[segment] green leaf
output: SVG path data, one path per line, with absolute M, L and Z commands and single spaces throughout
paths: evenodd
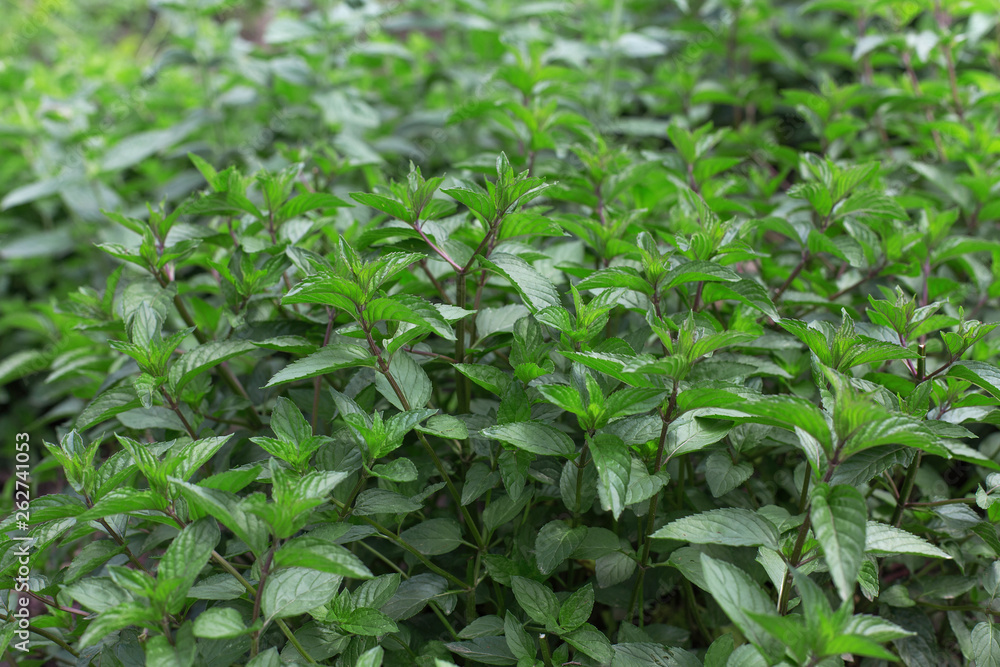
M 167 501 L 162 494 L 147 490 L 141 491 L 130 489 L 117 489 L 108 493 L 91 508 L 77 516 L 77 521 L 87 521 L 99 519 L 113 515 L 148 510 L 163 510 L 167 508 Z
M 1000 667 L 1000 632 L 991 621 L 978 623 L 972 630 L 972 648 L 976 667 Z
M 213 607 L 202 612 L 194 621 L 194 636 L 202 638 L 215 639 L 234 638 L 250 633 L 254 629 L 247 626 L 238 610 L 231 607 Z
M 396 321 L 409 323 L 434 332 L 446 340 L 455 340 L 455 334 L 451 327 L 441 316 L 437 309 L 424 300 L 410 295 L 401 294 L 389 297 L 377 298 L 367 303 L 364 312 L 365 320 L 370 323 L 381 321 Z M 390 347 L 390 353 L 396 348 Z
M 336 619 L 338 623 L 345 631 L 355 634 L 365 636 L 378 636 L 399 631 L 396 623 L 384 613 L 372 608 L 357 608 Z
M 866 538 L 867 509 L 863 495 L 855 488 L 845 485 L 832 487 L 822 482 L 813 490 L 810 515 L 815 536 L 820 545 L 832 578 L 842 600 L 852 599 L 864 555 Z
M 447 439 L 466 440 L 469 436 L 468 429 L 465 423 L 451 415 L 433 415 L 422 425 L 416 425 L 415 430 Z
M 90 572 L 117 554 L 124 552 L 125 547 L 117 545 L 113 540 L 98 540 L 83 547 L 74 557 L 69 567 L 65 572 L 63 581 L 66 585 L 71 584 Z
M 210 517 L 205 517 L 187 525 L 171 542 L 160 562 L 157 572 L 158 582 L 167 579 L 177 579 L 183 583 L 173 593 L 171 598 L 181 603 L 188 590 L 193 584 L 202 568 L 206 565 L 221 537 L 217 521 Z
M 669 461 L 673 457 L 701 450 L 717 442 L 726 436 L 732 428 L 732 423 L 699 417 L 699 413 L 697 409 L 685 413 L 670 423 L 664 448 L 665 460 Z
M 372 466 L 371 471 L 374 476 L 385 479 L 397 482 L 411 482 L 418 479 L 419 473 L 413 462 L 406 458 L 398 458 L 387 464 L 379 464 Z
M 508 611 L 506 615 L 503 627 L 505 640 L 512 654 L 520 660 L 525 659 L 533 663 L 537 651 L 534 640 L 524 629 L 522 625 L 518 622 L 514 615 Z
M 359 656 L 355 664 L 355 667 L 380 667 L 382 664 L 384 654 L 384 650 L 381 646 L 377 646 L 370 649 Z
M 368 489 L 359 494 L 354 507 L 354 514 L 361 516 L 368 516 L 378 514 L 403 514 L 420 510 L 423 505 L 411 499 L 394 492 L 383 489 Z
M 478 637 L 468 641 L 456 642 L 449 643 L 445 645 L 450 651 L 475 663 L 480 663 L 490 665 L 517 665 L 517 660 L 509 648 L 506 640 L 502 637 Z
M 94 644 L 109 634 L 133 625 L 145 623 L 158 623 L 160 614 L 154 609 L 147 605 L 136 602 L 128 602 L 102 612 L 95 619 L 91 621 L 77 642 L 77 646 L 82 649 Z
M 395 355 L 390 363 L 389 371 L 407 402 L 405 407 L 392 386 L 382 373 L 376 373 L 376 388 L 382 396 L 398 409 L 402 411 L 423 408 L 431 397 L 432 391 L 431 381 L 422 367 L 413 360 L 412 356 L 404 352 L 400 352 Z
M 587 623 L 570 633 L 561 635 L 562 639 L 579 651 L 596 660 L 601 664 L 609 664 L 614 655 L 610 642 L 605 635 L 592 625 Z
M 598 494 L 603 509 L 612 513 L 616 521 L 625 508 L 631 468 L 631 454 L 621 438 L 608 434 L 598 434 L 588 443 L 599 477 Z
M 246 667 L 281 667 L 281 660 L 276 648 L 273 647 L 263 651 L 246 663 Z
M 326 374 L 339 369 L 359 367 L 375 367 L 376 360 L 366 348 L 357 345 L 347 344 L 331 344 L 304 358 L 293 362 L 274 375 L 264 388 L 266 388 L 290 382 L 314 377 Z
M 276 436 L 287 443 L 298 443 L 312 436 L 312 429 L 299 409 L 290 399 L 283 397 L 278 397 L 271 415 L 270 425 Z
M 328 193 L 308 192 L 297 195 L 281 205 L 276 214 L 276 218 L 283 222 L 299 216 L 308 211 L 351 206 L 348 202 Z
M 757 513 L 741 508 L 722 508 L 685 517 L 672 522 L 653 533 L 652 538 L 669 539 L 698 544 L 718 544 L 730 546 L 762 546 L 778 550 L 778 532 L 774 524 Z
M 380 610 L 394 620 L 398 621 L 410 618 L 423 609 L 427 602 L 441 596 L 447 589 L 447 582 L 444 578 L 433 574 L 423 573 L 412 576 L 400 584 L 395 594 Z
M 951 559 L 950 555 L 929 542 L 906 531 L 887 524 L 868 520 L 866 530 L 865 550 L 877 556 L 886 556 L 906 554 L 920 555 L 938 558 Z
M 171 391 L 176 394 L 187 384 L 200 374 L 225 361 L 237 356 L 257 349 L 257 345 L 250 341 L 228 340 L 207 342 L 185 353 L 171 366 L 168 377 Z
M 712 282 L 738 282 L 742 280 L 739 275 L 731 270 L 713 262 L 695 260 L 680 265 L 666 273 L 662 280 L 666 290 L 682 284 L 705 281 Z
M 706 479 L 713 496 L 718 498 L 735 489 L 748 480 L 753 475 L 753 465 L 746 460 L 735 464 L 732 457 L 728 451 L 718 451 L 713 453 L 705 460 Z
M 577 286 L 579 290 L 604 288 L 609 289 L 620 288 L 632 290 L 651 296 L 654 292 L 652 285 L 634 269 L 630 267 L 609 267 L 596 272 L 581 281 Z
M 533 312 L 549 307 L 561 305 L 558 292 L 552 282 L 524 260 L 516 255 L 498 252 L 492 254 L 488 260 L 480 256 L 480 262 L 505 278 L 517 290 L 526 306 Z
M 265 619 L 269 622 L 274 619 L 295 616 L 325 604 L 333 598 L 341 584 L 342 576 L 299 567 L 280 568 L 269 575 L 261 593 L 261 608 Z
M 768 293 L 767 289 L 755 280 L 749 279 L 742 279 L 737 282 L 726 282 L 706 283 L 703 289 L 703 299 L 705 303 L 711 303 L 722 300 L 735 300 L 754 308 L 766 315 L 776 322 L 780 322 L 781 318 Z
M 558 624 L 558 619 L 560 606 L 554 593 L 547 587 L 533 580 L 514 575 L 511 579 L 511 585 L 517 602 L 533 621 L 548 628 L 555 628 Z
M 350 197 L 359 203 L 376 209 L 392 217 L 405 222 L 410 223 L 414 222 L 413 217 L 403 204 L 399 202 L 384 196 L 372 193 L 365 193 L 357 192 L 355 193 L 350 193 Z
M 562 629 L 571 631 L 576 629 L 588 620 L 593 612 L 594 602 L 594 593 L 592 585 L 588 583 L 571 594 L 562 604 L 559 611 L 559 624 Z
M 582 526 L 571 528 L 562 520 L 552 520 L 541 528 L 535 540 L 535 554 L 539 571 L 546 576 L 556 570 L 583 541 L 587 532 L 586 527 Z
M 498 396 L 502 395 L 512 380 L 504 371 L 489 365 L 467 364 L 461 364 L 455 363 L 453 367 L 481 387 Z
M 171 483 L 176 484 L 185 500 L 192 506 L 216 518 L 231 530 L 260 557 L 265 550 L 269 535 L 269 530 L 266 523 L 255 515 L 245 511 L 240 502 L 234 494 L 219 490 L 192 485 L 175 478 L 170 478 Z
M 978 361 L 957 361 L 948 371 L 946 375 L 966 380 L 985 390 L 995 398 L 1000 399 L 1000 369 L 993 365 Z
M 701 554 L 701 564 L 708 590 L 726 614 L 748 639 L 764 653 L 770 655 L 781 652 L 780 644 L 757 623 L 751 619 L 747 612 L 763 615 L 776 616 L 775 605 L 761 587 L 756 583 L 741 569 L 727 562 L 711 558 L 706 554 Z
M 451 552 L 462 544 L 462 535 L 461 526 L 454 519 L 437 518 L 435 519 L 427 519 L 404 531 L 400 535 L 401 539 L 412 546 L 424 555 L 439 555 Z
M 548 424 L 534 421 L 529 421 L 494 426 L 482 430 L 480 435 L 504 442 L 529 452 L 539 455 L 559 456 L 572 459 L 576 453 L 575 445 L 570 437 L 558 429 Z
M 307 535 L 291 540 L 275 553 L 273 561 L 276 566 L 308 568 L 322 572 L 360 579 L 369 578 L 373 576 L 367 566 L 356 556 L 342 546 L 328 543 L 318 538 Z

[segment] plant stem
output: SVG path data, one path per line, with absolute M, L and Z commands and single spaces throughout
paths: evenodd
M 196 441 L 198 438 L 197 433 L 190 424 L 181 410 L 176 400 L 175 401 L 166 390 L 167 389 L 161 387 L 161 393 L 170 408 L 179 419 L 191 439 Z
M 238 379 L 229 368 L 225 361 L 216 367 L 224 382 L 234 391 L 250 403 L 250 421 L 254 428 L 260 428 L 263 424 L 247 392 Z M 193 318 L 190 314 L 179 294 L 173 298 L 175 307 L 186 325 L 194 328 L 193 334 L 198 342 L 203 344 L 209 340 L 198 328 Z M 156 276 L 163 286 L 167 286 L 158 272 Z
M 779 614 L 784 615 L 787 611 L 792 581 L 792 576 L 790 567 L 798 565 L 801 558 L 802 551 L 811 523 L 810 518 L 807 513 L 800 527 L 796 541 L 782 585 L 780 593 L 778 606 Z M 806 512 L 809 502 L 809 490 L 811 479 L 811 471 L 807 465 L 804 477 L 803 485 L 800 493 L 799 508 L 799 514 Z
M 457 368 L 454 373 L 455 377 L 457 404 L 457 414 L 466 414 L 470 411 L 471 395 L 471 382 Z M 456 324 L 455 363 L 465 363 L 465 346 L 467 331 L 466 317 L 462 317 Z M 465 270 L 458 272 L 456 279 L 456 306 L 465 309 L 467 300 L 467 287 Z
M 905 504 L 906 508 L 921 507 L 933 507 L 956 504 L 977 505 L 977 502 L 975 498 L 956 498 L 954 499 L 946 499 L 937 501 L 919 502 L 909 502 Z
M 655 526 L 656 509 L 659 499 L 659 491 L 657 491 L 650 500 L 645 528 L 639 530 L 639 545 L 641 549 L 639 568 L 630 598 L 627 618 L 632 619 L 637 611 L 640 615 L 640 628 L 642 624 L 641 599 L 645 571 L 648 565 L 652 540 L 651 535 Z M 678 385 L 674 382 L 673 388 L 668 404 L 666 412 L 661 415 L 662 423 L 654 466 L 654 474 L 658 474 L 663 464 L 664 449 L 669 427 L 673 420 L 676 404 Z
M 777 300 L 790 286 L 792 283 L 798 276 L 812 257 L 812 253 L 808 250 L 803 250 L 801 256 L 800 262 L 796 265 L 787 279 L 775 292 L 773 296 L 773 300 Z
M 252 599 L 257 599 L 257 589 L 230 563 L 223 556 L 213 549 L 211 556 L 212 560 L 238 581 L 244 588 Z M 318 664 L 295 637 L 291 630 L 282 619 L 275 619 L 276 624 L 291 644 L 309 664 Z M 176 522 L 181 529 L 185 528 L 186 523 L 169 507 L 163 512 Z
M 455 575 L 436 565 L 411 545 L 380 524 L 376 521 L 365 516 L 361 516 L 360 519 L 374 528 L 382 535 L 400 547 L 411 553 L 415 557 L 429 569 L 433 572 L 443 577 L 463 590 L 467 590 L 471 587 Z M 333 500 L 336 504 L 341 505 L 340 501 Z
M 545 634 L 541 633 L 539 636 L 539 642 L 545 667 L 553 667 L 552 657 L 547 638 Z
M 449 492 L 465 518 L 469 530 L 479 550 L 485 551 L 485 543 L 479 531 L 473 518 L 466 507 L 461 504 L 461 497 L 441 460 L 424 434 L 418 431 L 417 435 L 444 481 Z M 359 317 L 359 321 L 364 332 L 370 349 L 377 361 L 378 369 L 389 383 L 404 410 L 409 411 L 411 407 L 407 398 L 391 373 L 390 365 L 384 358 L 380 349 L 371 334 L 371 325 L 367 323 L 363 317 Z
M 894 526 L 898 527 L 901 522 L 904 511 L 906 507 L 914 485 L 917 472 L 921 462 L 922 452 L 919 451 L 908 469 L 902 485 L 895 509 L 890 522 Z
M 34 626 L 29 623 L 28 630 L 56 644 L 75 657 L 79 658 L 79 653 L 63 640 L 61 638 L 45 629 Z M 0 620 L 17 624 L 18 620 L 13 615 L 7 616 L 0 614 Z M 12 665 L 17 664 L 12 662 Z
M 320 393 L 322 376 L 317 376 L 314 380 L 314 386 L 313 407 L 311 425 L 313 434 L 317 435 Z M 326 309 L 328 321 L 321 349 L 327 346 L 331 337 L 334 322 L 336 318 L 336 310 L 328 306 Z
M 130 561 L 137 567 L 148 574 L 153 575 L 148 568 L 140 562 L 131 550 L 123 537 L 118 534 L 107 522 L 105 518 L 101 518 L 97 521 L 105 528 L 108 533 L 117 544 L 125 549 L 125 552 Z
M 263 564 L 261 568 L 261 573 L 258 585 L 258 593 L 255 597 L 252 616 L 251 625 L 255 624 L 259 618 L 261 603 L 263 589 L 273 560 L 274 548 L 273 546 L 267 553 Z M 251 658 L 256 657 L 259 651 L 259 642 L 261 631 L 259 630 L 252 634 Z

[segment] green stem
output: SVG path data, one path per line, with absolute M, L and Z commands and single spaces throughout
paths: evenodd
M 792 582 L 791 566 L 797 566 L 801 558 L 803 548 L 811 523 L 808 513 L 804 518 L 799 530 L 794 548 L 781 588 L 778 607 L 780 615 L 784 615 L 787 611 L 787 607 L 790 597 Z M 805 513 L 808 507 L 809 490 L 811 479 L 811 470 L 807 467 L 804 476 L 803 485 L 800 493 L 799 508 L 799 514 Z
M 266 557 L 262 566 L 258 588 L 258 592 L 262 593 L 269 571 L 273 558 L 274 548 L 268 550 Z M 255 595 L 251 625 L 255 625 L 260 615 L 261 600 L 262 594 Z M 252 634 L 251 658 L 256 657 L 259 651 L 259 641 L 261 633 L 259 630 Z
M 451 573 L 436 565 L 411 545 L 400 538 L 387 528 L 376 521 L 366 516 L 361 516 L 360 519 L 374 528 L 383 536 L 410 553 L 433 572 L 443 577 L 463 590 L 469 590 L 470 586 L 465 582 Z M 342 503 L 334 499 L 334 503 L 343 507 Z
M 130 549 L 124 538 L 117 533 L 107 522 L 103 517 L 97 521 L 105 528 L 108 533 L 117 544 L 125 549 L 125 554 L 134 565 L 146 573 L 152 575 L 152 573 L 141 563 Z
M 220 554 L 213 549 L 211 556 L 212 560 L 232 576 L 245 588 L 251 599 L 257 599 L 257 589 L 245 578 L 241 575 L 239 571 Z M 318 664 L 296 638 L 291 630 L 282 619 L 276 619 L 276 624 L 291 644 L 309 664 Z M 185 526 L 185 522 L 169 507 L 163 512 L 176 522 L 182 530 Z
M 34 626 L 29 623 L 28 630 L 56 644 L 75 657 L 79 658 L 79 653 L 63 640 L 61 638 L 45 629 Z M 0 620 L 7 622 L 12 622 L 16 624 L 19 620 L 11 616 L 5 616 L 0 613 Z M 17 664 L 12 662 L 12 665 Z
M 659 500 L 659 491 L 657 491 L 650 500 L 645 529 L 639 531 L 639 539 L 641 550 L 639 569 L 630 598 L 628 610 L 628 619 L 633 618 L 636 612 L 640 613 L 640 628 L 642 624 L 641 601 L 645 570 L 648 566 L 652 540 L 651 535 L 655 527 L 656 508 Z M 662 423 L 654 466 L 654 474 L 659 473 L 664 461 L 663 455 L 669 427 L 674 417 L 678 387 L 675 381 L 666 412 L 661 415 Z
M 473 537 L 477 547 L 481 551 L 485 551 L 485 543 L 479 531 L 473 518 L 466 507 L 461 504 L 461 497 L 445 467 L 424 434 L 418 431 L 417 436 L 443 479 L 450 494 L 464 516 L 467 526 Z M 405 411 L 409 411 L 411 407 L 407 398 L 390 371 L 390 365 L 384 358 L 380 349 L 371 334 L 371 325 L 366 322 L 359 311 L 359 322 L 365 334 L 370 349 L 377 361 L 378 369 L 389 383 Z
M 471 396 L 471 382 L 466 376 L 456 369 L 455 374 L 457 403 L 457 414 L 466 414 L 470 412 Z M 455 357 L 456 363 L 465 363 L 465 348 L 467 332 L 467 318 L 463 317 L 456 325 Z M 456 281 L 456 306 L 463 309 L 467 306 L 467 286 L 465 269 L 457 272 Z
M 539 636 L 539 641 L 545 667 L 553 667 L 552 657 L 547 638 L 545 634 L 541 633 Z
M 898 527 L 901 521 L 915 482 L 916 474 L 921 462 L 922 452 L 918 452 L 914 460 L 911 464 L 904 479 L 893 515 L 890 522 L 893 525 Z
M 314 384 L 313 407 L 311 423 L 312 430 L 314 435 L 318 435 L 317 431 L 318 423 L 320 396 L 320 392 L 322 381 L 322 376 L 317 376 L 314 380 Z M 326 307 L 328 321 L 321 349 L 327 346 L 331 337 L 334 322 L 336 318 L 336 310 L 330 307 Z

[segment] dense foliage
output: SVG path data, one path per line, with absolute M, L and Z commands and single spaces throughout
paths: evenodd
M 551 1 L 488 0 L 271 2 L 39 0 L 17 4 L 0 25 L 0 235 L 0 390 L 5 512 L 0 540 L 0 648 L 9 664 L 184 667 L 234 665 L 551 665 L 678 666 L 1000 664 L 1000 462 L 1000 339 L 994 332 L 1000 298 L 1000 24 L 996 2 L 908 0 Z

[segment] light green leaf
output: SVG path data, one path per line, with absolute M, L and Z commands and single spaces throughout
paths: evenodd
M 587 623 L 570 633 L 561 635 L 562 639 L 579 651 L 596 660 L 601 664 L 609 664 L 614 655 L 610 642 L 605 635 L 592 625 Z
M 810 515 L 815 536 L 821 547 L 833 580 L 843 601 L 852 598 L 864 556 L 866 531 L 867 509 L 864 498 L 856 488 L 845 485 L 831 487 L 826 484 L 820 484 L 813 491 Z
M 280 568 L 269 575 L 261 593 L 261 606 L 264 616 L 268 622 L 274 619 L 299 615 L 329 602 L 336 593 L 342 581 L 342 576 L 299 567 Z
M 559 625 L 566 630 L 574 630 L 588 620 L 593 612 L 595 598 L 592 584 L 588 583 L 571 594 L 561 605 L 559 613 Z
M 253 630 L 246 625 L 237 609 L 230 607 L 212 607 L 203 612 L 194 620 L 194 635 L 201 638 L 216 639 L 232 638 L 247 634 Z
M 905 554 L 922 555 L 937 558 L 951 559 L 950 555 L 929 542 L 906 531 L 887 524 L 874 521 L 867 521 L 865 550 L 879 556 L 885 556 Z
M 563 432 L 553 426 L 540 422 L 531 421 L 498 425 L 481 430 L 482 436 L 498 440 L 538 455 L 547 455 L 573 458 L 576 453 L 575 446 L 572 439 Z
M 609 434 L 597 434 L 588 445 L 599 476 L 598 493 L 602 508 L 612 513 L 615 519 L 619 518 L 625 507 L 632 462 L 629 450 L 621 439 Z
M 355 663 L 355 667 L 380 667 L 382 664 L 384 653 L 384 649 L 380 646 L 375 646 L 359 656 L 357 662 Z
M 275 553 L 274 562 L 275 566 L 308 568 L 322 572 L 360 579 L 373 577 L 371 572 L 359 558 L 342 546 L 328 543 L 321 539 L 306 535 L 291 540 Z
M 436 518 L 425 520 L 402 532 L 400 538 L 425 555 L 439 555 L 451 552 L 462 544 L 461 526 L 454 519 Z
M 753 473 L 753 465 L 747 461 L 742 461 L 734 464 L 732 457 L 728 451 L 718 451 L 712 453 L 705 462 L 706 470 L 706 479 L 713 496 L 717 498 L 735 489 L 748 480 Z
M 664 289 L 669 289 L 685 283 L 706 281 L 711 282 L 739 282 L 742 278 L 737 273 L 714 262 L 696 260 L 682 264 L 666 273 L 662 280 Z
M 560 606 L 554 593 L 547 587 L 533 580 L 514 575 L 511 579 L 511 585 L 517 602 L 529 617 L 537 623 L 546 627 L 557 627 Z
M 183 601 L 185 595 L 196 579 L 198 574 L 208 561 L 213 551 L 221 538 L 218 522 L 213 517 L 205 517 L 189 524 L 171 541 L 171 543 L 160 562 L 157 572 L 157 580 L 176 578 L 184 584 L 174 591 L 172 597 L 178 597 L 179 601 Z
M 711 558 L 706 554 L 701 554 L 702 569 L 708 590 L 726 614 L 751 642 L 768 655 L 781 652 L 781 647 L 771 635 L 764 631 L 760 625 L 751 619 L 747 612 L 764 615 L 776 615 L 774 603 L 761 587 L 755 582 L 741 569 L 727 562 Z
M 992 364 L 978 361 L 957 361 L 948 371 L 948 375 L 969 381 L 988 392 L 995 398 L 1000 399 L 1000 370 Z
M 375 367 L 376 360 L 367 349 L 358 345 L 346 344 L 331 344 L 308 356 L 291 363 L 272 377 L 265 387 L 270 387 L 294 381 L 320 376 L 338 369 L 358 367 Z
M 689 516 L 672 522 L 653 533 L 652 538 L 670 539 L 698 544 L 718 544 L 730 546 L 763 546 L 778 550 L 778 532 L 774 524 L 757 513 L 741 508 L 723 508 Z
M 432 387 L 431 382 L 423 368 L 413 360 L 410 354 L 403 352 L 398 352 L 391 361 L 389 370 L 408 405 L 403 404 L 390 383 L 382 373 L 376 373 L 376 388 L 382 396 L 398 409 L 402 411 L 419 409 L 424 407 L 432 395 Z
M 723 421 L 703 418 L 699 417 L 697 409 L 684 413 L 670 424 L 668 428 L 665 446 L 665 459 L 668 460 L 673 457 L 701 450 L 717 442 L 726 436 L 732 428 L 732 423 Z
M 495 252 L 487 259 L 480 257 L 480 262 L 495 271 L 508 280 L 511 285 L 517 290 L 525 304 L 533 312 L 540 310 L 547 307 L 560 305 L 559 294 L 551 281 L 540 273 L 523 259 L 515 255 L 499 252 Z
M 1000 632 L 991 621 L 978 623 L 972 630 L 972 648 L 976 667 L 1000 667 Z
M 229 359 L 258 348 L 252 341 L 228 340 L 220 340 L 205 343 L 183 354 L 170 368 L 168 377 L 172 392 L 177 393 L 189 382 L 200 374 Z
M 343 630 L 353 634 L 365 636 L 378 636 L 398 631 L 396 623 L 384 613 L 372 608 L 359 608 L 351 611 L 336 620 Z
M 563 520 L 553 520 L 541 528 L 535 540 L 535 554 L 539 571 L 546 576 L 556 570 L 562 563 L 583 541 L 587 533 L 587 527 L 581 526 L 571 529 Z

